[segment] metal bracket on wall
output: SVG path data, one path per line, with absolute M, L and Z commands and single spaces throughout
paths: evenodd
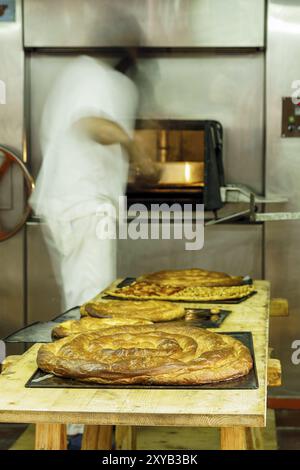
M 275 213 L 258 212 L 258 205 L 263 204 L 282 204 L 288 202 L 288 200 L 285 196 L 275 195 L 262 196 L 257 194 L 247 186 L 239 184 L 229 184 L 221 188 L 221 197 L 223 203 L 245 203 L 249 205 L 247 209 L 230 214 L 223 217 L 213 219 L 206 222 L 205 225 L 206 226 L 235 221 L 242 219 L 248 219 L 252 223 L 259 223 L 267 221 L 290 220 L 300 220 L 300 212 L 273 212 Z
M 300 220 L 300 212 L 294 211 L 296 212 L 263 212 L 261 213 L 257 211 L 257 205 L 256 207 L 257 202 L 256 197 L 252 192 L 250 200 L 250 221 L 256 223 L 266 222 L 283 221 L 289 221 Z
M 261 196 L 255 193 L 252 189 L 247 186 L 240 184 L 228 184 L 228 185 L 221 187 L 221 196 L 222 202 L 227 203 L 244 203 L 242 202 L 250 203 L 252 194 L 254 195 L 256 204 L 282 203 L 288 202 L 287 198 L 281 195 L 275 195 Z

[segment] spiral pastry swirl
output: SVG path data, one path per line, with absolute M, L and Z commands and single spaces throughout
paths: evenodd
M 252 368 L 252 360 L 249 350 L 239 341 L 227 335 L 218 334 L 198 328 L 165 324 L 125 326 L 107 328 L 100 332 L 95 332 L 73 335 L 59 340 L 53 343 L 42 345 L 38 351 L 37 362 L 39 367 L 46 372 L 62 377 L 74 378 L 86 382 L 92 382 L 102 384 L 150 384 L 187 385 L 217 382 L 229 380 L 246 375 Z

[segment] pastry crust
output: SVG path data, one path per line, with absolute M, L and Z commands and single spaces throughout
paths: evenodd
M 225 273 L 205 270 L 196 268 L 194 269 L 172 270 L 165 270 L 141 276 L 137 279 L 138 282 L 142 281 L 162 285 L 183 287 L 188 286 L 208 287 L 219 286 L 223 287 L 228 286 L 237 286 L 243 284 L 243 277 L 239 276 L 231 276 Z
M 83 317 L 87 315 L 100 318 L 117 316 L 125 319 L 142 318 L 154 322 L 160 322 L 176 320 L 184 317 L 185 311 L 183 306 L 174 304 L 169 302 L 155 301 L 150 300 L 145 302 L 113 300 L 114 301 L 96 302 L 90 302 L 82 306 L 80 310 Z
M 52 343 L 42 345 L 38 352 L 37 361 L 38 365 L 43 371 L 62 377 L 74 378 L 86 382 L 92 382 L 102 384 L 155 384 L 182 385 L 203 384 L 230 380 L 246 375 L 253 367 L 251 355 L 247 347 L 237 340 L 227 335 L 218 334 L 194 327 L 178 326 L 170 324 L 154 325 L 124 326 L 105 329 L 101 332 L 96 332 L 74 335 L 64 338 Z
M 151 299 L 156 299 L 178 301 L 188 301 L 193 302 L 223 300 L 238 299 L 248 295 L 255 289 L 252 285 L 246 285 L 223 287 L 198 287 L 200 286 L 184 287 L 163 285 L 145 282 L 142 282 L 135 282 L 128 286 L 121 288 L 117 288 L 113 290 L 107 290 L 106 294 L 114 297 L 118 297 L 126 299 L 138 299 L 142 300 Z
M 86 333 L 96 331 L 101 331 L 105 329 L 117 326 L 132 325 L 139 325 L 152 324 L 152 322 L 148 320 L 141 318 L 129 318 L 125 319 L 123 316 L 119 317 L 115 316 L 112 318 L 99 318 L 85 317 L 78 320 L 69 320 L 65 322 L 61 323 L 52 330 L 52 338 L 62 338 L 73 334 Z

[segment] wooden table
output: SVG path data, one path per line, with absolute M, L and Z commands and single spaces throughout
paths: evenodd
M 251 331 L 253 335 L 259 388 L 255 390 L 189 390 L 127 389 L 33 389 L 25 388 L 24 385 L 36 369 L 36 356 L 39 345 L 33 346 L 0 376 L 0 422 L 17 423 L 37 423 L 37 438 L 36 447 L 52 449 L 65 448 L 66 444 L 65 439 L 64 425 L 68 423 L 77 423 L 89 425 L 152 426 L 208 426 L 221 428 L 221 449 L 246 449 L 247 428 L 264 427 L 266 422 L 267 371 L 268 349 L 269 283 L 265 281 L 255 281 L 255 287 L 258 293 L 243 303 L 224 307 L 233 311 L 217 331 Z

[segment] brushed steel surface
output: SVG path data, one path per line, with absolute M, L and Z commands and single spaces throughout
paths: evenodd
M 22 45 L 22 22 L 21 0 L 16 1 L 16 22 L 0 22 L 0 79 L 6 84 L 6 104 L 0 104 L 0 144 L 13 148 L 22 156 L 23 126 L 23 91 L 24 57 Z M 23 230 L 13 238 L 0 244 L 1 287 L 0 304 L 0 334 L 6 334 L 24 325 L 24 292 L 23 288 L 24 248 Z M 12 210 L 4 211 L 8 223 L 14 216 L 14 211 L 24 204 L 23 195 L 22 177 L 13 170 L 10 189 L 13 193 L 12 203 Z M 0 217 L 4 217 L 3 210 Z
M 24 59 L 22 43 L 22 23 L 21 1 L 17 0 L 16 9 L 16 21 L 7 23 L 4 22 L 0 24 L 0 80 L 5 83 L 6 93 L 6 104 L 0 104 L 0 144 L 10 146 L 22 152 L 23 126 L 23 87 Z
M 224 225 L 205 228 L 204 248 L 199 251 L 185 251 L 185 240 L 120 240 L 118 247 L 118 276 L 136 276 L 146 273 L 165 269 L 200 268 L 222 271 L 237 275 L 248 275 L 259 280 L 262 276 L 262 226 L 245 226 L 228 224 Z
M 226 7 L 223 0 L 78 0 L 26 0 L 24 4 L 25 32 L 25 47 L 92 47 L 121 46 L 135 44 L 139 42 L 141 46 L 182 47 L 225 47 L 264 46 L 264 0 L 226 0 Z
M 38 321 L 46 321 L 50 320 L 62 312 L 61 303 L 61 296 L 59 287 L 56 280 L 45 241 L 42 234 L 42 225 L 38 223 L 37 224 L 27 223 L 26 230 L 27 228 L 27 316 L 29 324 Z
M 260 194 L 263 188 L 263 102 L 264 58 L 262 53 L 241 55 L 207 55 L 191 58 L 164 58 L 153 60 L 140 60 L 137 81 L 140 92 L 140 105 L 139 116 L 143 118 L 182 119 L 213 119 L 221 122 L 224 127 L 224 162 L 226 182 L 246 184 Z M 33 54 L 29 57 L 30 83 L 31 109 L 30 122 L 31 134 L 30 138 L 31 144 L 30 150 L 32 174 L 36 177 L 41 163 L 41 154 L 39 142 L 39 130 L 43 106 L 49 90 L 53 81 L 60 71 L 74 56 L 61 54 Z M 104 59 L 112 64 L 112 59 Z
M 24 295 L 23 276 L 23 245 L 24 233 L 23 230 L 14 237 L 0 244 L 0 258 L 1 272 L 0 295 L 0 338 L 23 326 L 23 299 Z
M 281 99 L 286 96 L 290 96 L 294 90 L 290 87 L 294 80 L 300 79 L 300 63 L 298 59 L 300 43 L 300 3 L 296 0 L 269 0 L 268 30 L 267 75 L 267 125 L 266 186 L 268 192 L 275 192 L 286 195 L 289 199 L 288 203 L 275 208 L 279 211 L 300 211 L 300 139 L 281 139 Z M 300 397 L 300 366 L 293 365 L 291 361 L 292 350 L 291 345 L 295 339 L 300 339 L 300 300 L 299 277 L 300 256 L 299 243 L 300 221 L 267 222 L 266 227 L 265 249 L 266 276 L 271 282 L 273 297 L 287 297 L 290 307 L 290 316 L 286 318 L 271 318 L 271 328 L 270 345 L 275 349 L 274 356 L 281 359 L 283 371 L 283 387 L 270 389 L 270 395 L 296 396 Z

